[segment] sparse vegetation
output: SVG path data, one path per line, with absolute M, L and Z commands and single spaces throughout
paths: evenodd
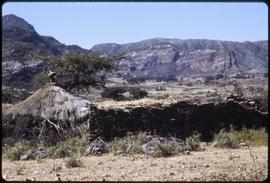
M 103 92 L 101 94 L 102 97 L 107 98 L 111 98 L 117 100 L 123 100 L 124 98 L 125 97 L 121 94 L 127 91 L 127 89 L 123 87 L 111 87 L 109 88 L 105 88 Z
M 83 138 L 77 137 L 73 137 L 63 141 L 56 145 L 51 147 L 47 147 L 46 150 L 48 151 L 48 155 L 49 157 L 58 158 L 70 157 L 74 155 L 81 155 L 84 153 L 87 143 Z
M 169 142 L 165 140 L 166 141 L 161 141 L 161 142 L 156 144 L 154 151 L 154 154 L 153 152 L 152 156 L 157 157 L 166 157 L 176 154 L 178 149 L 175 148 L 172 143 L 169 143 Z
M 3 149 L 2 147 L 3 151 L 3 157 L 4 157 L 12 161 L 15 161 L 20 160 L 20 157 L 25 154 L 31 155 L 31 151 L 30 147 L 25 144 L 26 143 L 21 142 L 17 142 L 13 147 L 6 147 Z
M 111 98 L 115 100 L 125 100 L 136 99 L 140 99 L 147 96 L 148 93 L 140 88 L 136 87 L 111 87 L 109 88 L 105 88 L 101 95 L 104 98 Z M 122 94 L 126 92 L 129 92 L 130 96 L 128 97 L 127 97 Z
M 82 162 L 77 158 L 73 156 L 68 158 L 63 162 L 65 162 L 65 166 L 68 168 L 81 167 L 82 166 Z
M 142 146 L 145 141 L 146 143 L 147 135 L 149 135 L 145 132 L 141 132 L 137 134 L 134 134 L 130 132 L 128 132 L 126 136 L 122 138 L 116 138 L 111 142 L 109 143 L 107 147 L 108 151 L 114 154 L 125 152 L 129 146 L 131 146 L 131 150 L 130 148 L 129 154 L 142 153 L 142 151 L 141 146 Z
M 248 129 L 244 128 L 240 130 L 238 130 L 230 129 L 229 131 L 221 130 L 215 135 L 214 139 L 224 147 L 230 148 L 234 148 L 238 147 L 238 144 L 242 142 L 246 143 L 251 146 L 255 146 L 266 145 L 268 144 L 268 134 L 265 130 L 264 128 L 258 129 Z
M 154 157 L 165 157 L 174 155 L 178 153 L 182 153 L 187 150 L 196 151 L 200 150 L 200 134 L 198 133 L 194 133 L 194 134 L 186 139 L 186 144 L 182 143 L 181 145 L 177 143 L 171 139 L 170 138 L 156 137 L 155 138 L 159 139 L 154 142 L 153 141 L 152 151 L 148 154 Z M 116 155 L 117 154 L 127 153 L 130 154 L 139 154 L 144 153 L 142 146 L 154 137 L 144 132 L 140 132 L 135 134 L 128 132 L 127 135 L 122 138 L 115 138 L 112 142 L 108 144 L 107 149 L 108 147 L 108 152 L 110 152 Z
M 147 96 L 148 93 L 140 88 L 134 87 L 132 89 L 131 87 L 129 91 L 132 96 L 132 98 L 137 99 L 139 99 Z
M 196 132 L 194 132 L 190 137 L 186 138 L 186 144 L 189 148 L 190 147 L 191 150 L 196 151 L 200 150 L 200 145 L 201 139 L 200 141 L 201 134 Z
M 30 95 L 25 89 L 18 89 L 13 87 L 5 86 L 2 85 L 2 103 L 14 103 L 22 100 L 26 98 Z

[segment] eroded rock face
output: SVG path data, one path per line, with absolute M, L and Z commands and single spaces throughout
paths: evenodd
M 176 77 L 180 75 L 206 75 L 227 74 L 225 75 L 235 74 L 241 72 L 266 72 L 268 64 L 268 41 L 250 42 L 241 42 L 219 41 L 200 39 L 191 39 L 187 40 L 175 39 L 150 39 L 143 41 L 121 45 L 115 44 L 100 44 L 93 47 L 91 51 L 99 52 L 107 55 L 111 55 L 117 53 L 122 53 L 126 55 L 131 59 L 127 60 L 124 59 L 119 62 L 120 68 L 117 74 L 123 77 L 143 77 L 147 79 L 164 78 Z

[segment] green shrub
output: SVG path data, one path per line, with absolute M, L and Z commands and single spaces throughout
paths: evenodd
M 243 142 L 249 144 L 247 145 L 254 146 L 267 145 L 268 143 L 268 134 L 265 130 L 264 128 L 258 129 L 248 129 L 244 128 L 240 130 L 238 130 L 230 129 L 229 131 L 221 130 L 216 134 L 215 133 L 214 139 L 219 143 L 224 144 L 224 147 L 235 148 L 237 147 L 239 143 Z
M 109 88 L 105 88 L 103 92 L 101 94 L 102 97 L 107 98 L 111 98 L 115 100 L 120 100 L 135 99 L 139 99 L 147 96 L 148 93 L 147 92 L 143 90 L 138 87 L 129 87 L 131 88 L 125 87 L 111 87 Z M 126 97 L 122 94 L 126 92 L 128 92 L 130 93 L 130 97 Z
M 44 149 L 48 156 L 48 157 L 53 158 L 60 158 L 69 157 L 73 155 L 81 155 L 85 152 L 85 148 L 87 144 L 86 140 L 80 137 L 73 137 L 69 138 L 64 141 L 60 142 L 60 143 L 53 146 L 46 146 L 43 144 L 37 144 L 36 147 L 38 149 Z
M 125 97 L 121 94 L 127 91 L 128 90 L 123 87 L 112 87 L 110 88 L 105 88 L 103 92 L 101 94 L 102 97 L 105 98 L 111 98 L 117 100 L 125 99 L 123 98 Z
M 137 99 L 139 99 L 147 96 L 148 93 L 145 91 L 137 87 L 133 87 L 132 89 L 131 87 L 129 91 L 132 96 L 132 98 Z
M 8 159 L 12 161 L 20 160 L 20 157 L 25 154 L 26 154 L 30 155 L 31 153 L 30 147 L 29 147 L 23 143 L 22 142 L 18 142 L 12 147 L 7 147 L 5 148 L 3 156 Z
M 115 138 L 112 142 L 108 144 L 107 149 L 110 152 L 114 154 L 116 154 L 119 152 L 125 152 L 130 145 L 131 147 L 129 148 L 131 148 L 129 152 L 127 153 L 133 154 L 138 153 L 142 153 L 142 151 L 141 147 L 145 142 L 147 137 L 147 133 L 145 132 L 140 132 L 136 134 L 134 134 L 130 132 L 128 132 L 126 136 L 122 138 Z
M 156 157 L 166 157 L 170 156 L 174 154 L 176 154 L 177 150 L 174 148 L 172 144 L 166 141 L 158 143 L 155 147 L 153 156 Z
M 77 137 L 72 137 L 62 142 L 54 147 L 49 148 L 51 153 L 52 155 L 53 153 L 53 157 L 58 158 L 68 157 L 77 154 L 75 155 L 80 155 L 84 153 L 87 143 L 83 138 Z M 51 152 L 54 151 L 54 153 Z
M 72 156 L 73 157 L 70 157 L 63 162 L 65 162 L 65 166 L 68 168 L 81 167 L 82 166 L 82 162 L 78 159 L 77 158 Z
M 200 141 L 201 134 L 199 133 L 194 132 L 190 137 L 186 138 L 186 147 L 187 145 L 190 149 L 191 150 L 196 151 L 200 150 L 200 145 L 201 139 Z

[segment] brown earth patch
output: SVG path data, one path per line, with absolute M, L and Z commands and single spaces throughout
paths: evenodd
M 78 158 L 83 162 L 83 167 L 71 168 L 66 168 L 64 164 L 64 159 L 44 159 L 41 161 L 19 161 L 13 162 L 6 160 L 2 160 L 2 176 L 7 180 L 23 180 L 30 179 L 51 181 L 49 180 L 58 180 L 57 173 L 61 180 L 82 181 L 100 181 L 104 180 L 111 181 L 190 181 L 208 180 L 206 181 L 221 180 L 265 180 L 267 177 L 268 168 L 267 164 L 268 160 L 268 147 L 262 146 L 260 147 L 251 147 L 252 157 L 249 150 L 244 148 L 240 149 L 222 149 L 207 147 L 205 151 L 193 152 L 189 155 L 185 155 L 179 154 L 175 156 L 166 158 L 155 158 L 144 155 L 120 156 L 115 156 L 111 154 L 105 154 L 99 157 L 92 156 Z

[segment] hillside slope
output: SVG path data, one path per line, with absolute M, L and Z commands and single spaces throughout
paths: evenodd
M 17 87 L 24 87 L 31 86 L 33 77 L 37 74 L 41 72 L 44 66 L 44 62 L 42 60 L 35 58 L 35 55 L 43 56 L 54 55 L 60 55 L 66 53 L 75 53 L 86 52 L 87 50 L 83 49 L 76 45 L 72 45 L 68 46 L 58 41 L 52 37 L 48 36 L 42 36 L 37 33 L 32 25 L 31 25 L 23 19 L 14 15 L 10 14 L 2 17 L 2 80 L 3 84 L 8 85 L 13 85 Z
M 121 60 L 119 63 L 120 67 L 119 72 L 123 77 L 141 77 L 151 79 L 160 78 L 167 78 L 181 76 L 200 75 L 207 75 L 224 74 L 228 75 L 240 73 L 263 73 L 267 71 L 268 63 L 268 41 L 248 42 L 242 42 L 220 41 L 201 39 L 190 39 L 186 40 L 176 39 L 164 39 L 159 38 L 155 39 L 150 39 L 134 43 L 130 43 L 121 45 L 112 43 L 95 45 L 91 50 L 91 51 L 103 53 L 107 55 L 118 53 L 122 53 L 129 56 L 130 60 Z

